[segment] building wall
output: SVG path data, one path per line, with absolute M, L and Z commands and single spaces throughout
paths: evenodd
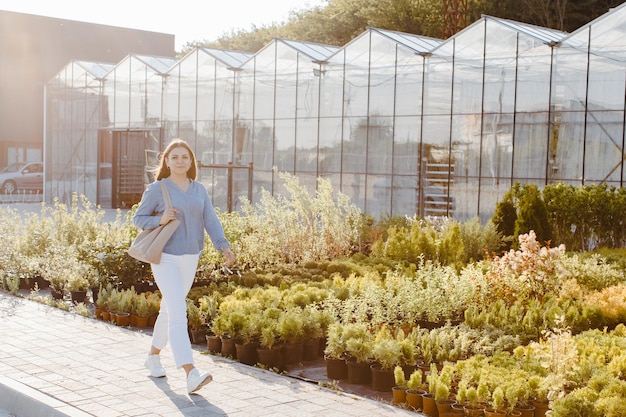
M 30 160 L 43 158 L 44 100 L 44 86 L 68 61 L 75 59 L 116 63 L 130 53 L 157 55 L 175 57 L 175 35 L 60 19 L 0 10 L 0 104 L 0 168 L 17 159 Z

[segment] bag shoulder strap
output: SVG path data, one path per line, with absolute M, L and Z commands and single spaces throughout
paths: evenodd
M 165 205 L 167 209 L 171 209 L 172 208 L 172 204 L 170 196 L 165 184 L 164 185 L 163 181 L 159 180 L 161 187 Z

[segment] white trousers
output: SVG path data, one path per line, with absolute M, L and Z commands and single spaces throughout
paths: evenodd
M 159 350 L 163 349 L 169 341 L 176 367 L 179 368 L 186 364 L 194 364 L 188 330 L 186 306 L 186 297 L 192 287 L 200 255 L 174 255 L 163 253 L 160 264 L 151 264 L 152 271 L 157 285 L 161 293 L 161 300 L 160 311 L 155 324 L 152 339 L 152 345 Z

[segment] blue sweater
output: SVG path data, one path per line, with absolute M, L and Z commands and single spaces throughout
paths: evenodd
M 163 252 L 171 255 L 196 254 L 201 253 L 204 247 L 204 230 L 208 233 L 215 248 L 219 250 L 229 247 L 229 243 L 225 237 L 223 228 L 218 218 L 206 189 L 200 182 L 191 181 L 186 193 L 168 178 L 161 179 L 169 192 L 173 208 L 178 209 L 177 219 L 182 222 L 165 246 Z M 134 225 L 141 229 L 152 229 L 158 227 L 161 216 L 165 209 L 165 205 L 160 184 L 157 180 L 149 185 L 144 192 L 138 208 L 133 218 Z

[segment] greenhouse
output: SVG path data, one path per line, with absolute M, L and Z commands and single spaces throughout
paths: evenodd
M 604 183 L 617 187 L 624 186 L 624 163 L 626 75 L 626 3 L 573 32 L 566 33 L 486 15 L 446 41 L 370 27 L 342 48 L 277 38 L 254 54 L 198 47 L 179 59 L 130 55 L 120 63 L 71 62 L 46 85 L 45 200 L 67 202 L 73 192 L 82 194 L 103 207 L 129 207 L 138 202 L 158 153 L 173 137 L 185 138 L 193 147 L 200 163 L 199 176 L 220 209 L 237 210 L 241 196 L 257 202 L 263 189 L 277 196 L 284 192 L 277 172 L 291 172 L 313 192 L 318 177 L 326 178 L 366 213 L 376 217 L 387 215 L 451 216 L 460 220 L 491 218 L 496 204 L 515 182 L 543 185 L 560 182 L 573 185 Z

